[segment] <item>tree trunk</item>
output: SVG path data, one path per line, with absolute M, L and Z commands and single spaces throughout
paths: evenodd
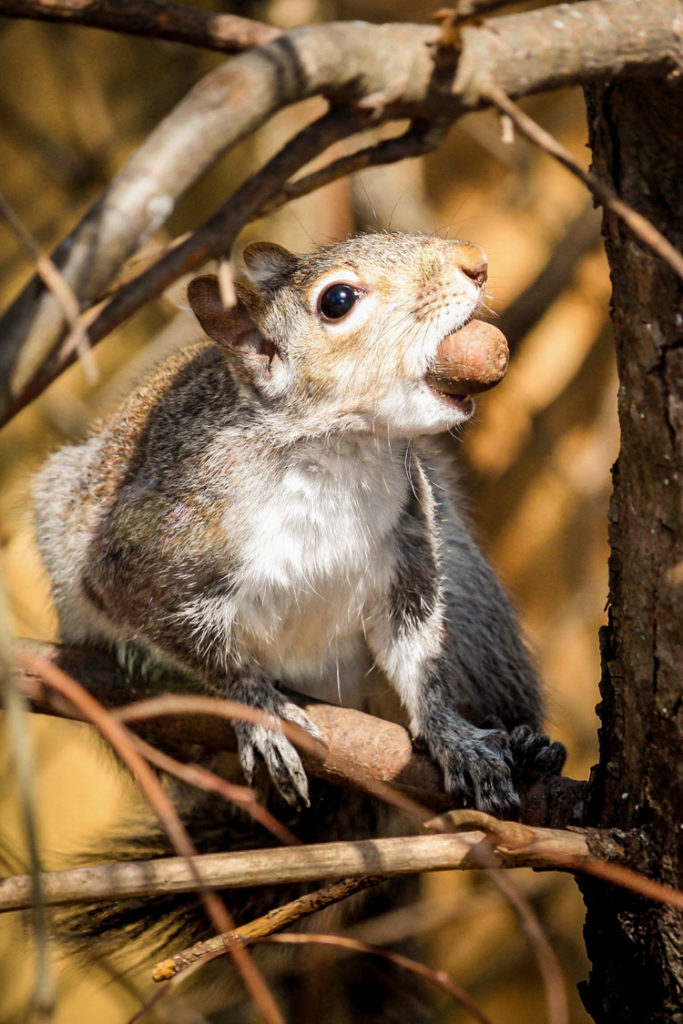
M 619 830 L 635 830 L 627 852 L 630 863 L 650 875 L 680 886 L 683 791 L 680 762 L 683 739 L 681 706 L 683 595 L 683 290 L 680 279 L 654 254 L 639 244 L 619 220 L 607 213 L 603 226 L 613 285 L 612 310 L 619 375 L 619 413 L 622 438 L 610 511 L 610 613 L 603 637 L 600 761 L 593 773 L 589 824 Z M 581 995 L 595 1022 L 671 1023 L 682 1020 L 683 965 L 680 913 L 611 887 L 589 881 L 581 883 L 587 908 L 585 938 L 593 969 Z M 683 248 L 683 88 L 672 78 L 622 81 L 586 90 L 595 171 L 630 205 L 646 216 L 679 248 Z M 595 853 L 610 855 L 604 846 Z M 614 840 L 624 845 L 617 830 Z

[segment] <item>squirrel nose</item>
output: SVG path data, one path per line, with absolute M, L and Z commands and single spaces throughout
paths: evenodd
M 464 274 L 472 280 L 479 287 L 483 286 L 487 278 L 487 260 L 481 250 L 472 248 L 472 252 L 464 254 L 460 264 L 460 268 Z

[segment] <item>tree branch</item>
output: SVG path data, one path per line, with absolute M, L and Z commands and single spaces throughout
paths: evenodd
M 214 890 L 344 879 L 377 874 L 389 876 L 439 870 L 482 869 L 482 864 L 475 852 L 485 838 L 483 832 L 398 837 L 198 855 L 192 860 L 204 884 Z M 100 865 L 43 873 L 44 900 L 47 905 L 104 901 L 194 891 L 198 885 L 184 858 L 172 857 L 150 860 Z M 560 854 L 580 860 L 589 856 L 586 835 L 578 831 L 534 829 L 531 844 L 523 849 L 495 849 L 485 866 L 550 868 L 555 866 L 555 855 Z M 0 911 L 7 911 L 31 906 L 32 886 L 30 875 L 0 880 Z
M 426 871 L 529 867 L 583 872 L 683 910 L 683 893 L 632 871 L 624 866 L 597 859 L 590 854 L 594 839 L 604 843 L 610 834 L 601 830 L 551 829 L 523 825 L 524 834 L 519 842 L 501 843 L 484 830 L 337 842 L 199 855 L 192 858 L 193 871 L 183 857 L 172 857 L 105 864 L 42 873 L 44 904 L 57 905 L 98 902 L 197 891 L 197 872 L 203 884 L 217 890 L 350 879 L 364 879 L 364 885 L 371 885 L 370 877 L 420 873 Z M 34 885 L 30 875 L 0 878 L 0 913 L 30 907 Z M 615 857 L 624 853 L 613 838 L 610 845 Z
M 596 175 L 581 168 L 572 157 L 568 150 L 516 105 L 493 83 L 485 91 L 484 95 L 511 120 L 523 135 L 557 160 L 585 184 L 598 203 L 617 215 L 639 239 L 651 248 L 683 279 L 683 256 L 649 220 L 625 203 Z
M 159 0 L 126 0 L 125 4 L 117 0 L 90 0 L 86 5 L 80 0 L 0 0 L 0 16 L 81 25 L 123 33 L 183 43 L 231 54 L 238 53 L 269 42 L 283 33 L 276 27 L 231 14 L 218 14 Z
M 679 9 L 675 0 L 646 5 L 637 0 L 586 0 L 580 4 L 545 8 L 461 28 L 457 49 L 445 46 L 440 28 L 431 26 L 342 23 L 307 27 L 282 36 L 213 70 L 170 112 L 114 178 L 107 190 L 53 254 L 53 261 L 85 309 L 106 291 L 123 264 L 147 236 L 166 220 L 178 199 L 223 152 L 256 130 L 277 110 L 313 95 L 324 95 L 334 104 L 372 114 L 377 124 L 394 119 L 453 122 L 465 111 L 485 105 L 484 94 L 493 81 L 507 96 L 515 98 L 547 89 L 625 73 L 653 74 L 682 65 L 680 37 L 673 29 Z M 60 348 L 66 329 L 63 310 L 36 276 L 0 320 L 0 422 L 39 392 L 29 386 L 37 369 Z
M 303 749 L 299 751 L 308 774 L 333 784 L 367 792 L 368 780 L 390 787 L 400 797 L 439 812 L 453 805 L 443 790 L 440 774 L 429 757 L 414 750 L 408 732 L 398 725 L 355 710 L 297 699 L 323 736 L 328 750 L 322 756 Z M 174 714 L 157 714 L 135 726 L 130 715 L 125 716 L 128 725 L 144 734 L 146 740 L 181 761 L 208 760 L 214 753 L 237 750 L 233 730 L 225 719 L 213 714 L 187 713 L 201 699 L 171 693 L 158 701 Z M 112 661 L 98 652 L 22 639 L 16 649 L 46 659 L 86 686 L 108 710 L 149 698 L 149 688 L 124 676 Z M 562 777 L 552 777 L 539 782 L 522 794 L 524 821 L 560 828 L 580 823 L 587 783 Z M 76 717 L 72 707 L 49 690 L 37 674 L 23 670 L 18 679 L 32 711 L 70 718 Z M 162 683 L 171 691 L 175 688 L 172 677 Z

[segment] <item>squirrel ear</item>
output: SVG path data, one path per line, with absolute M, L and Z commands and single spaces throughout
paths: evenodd
M 248 330 L 256 329 L 247 308 L 238 295 L 238 301 L 234 306 L 227 308 L 222 303 L 218 279 L 215 275 L 204 275 L 192 279 L 188 285 L 187 294 L 191 308 L 205 332 L 215 341 L 223 347 L 234 347 L 238 336 Z
M 227 308 L 223 305 L 218 279 L 215 275 L 204 275 L 190 280 L 187 293 L 190 305 L 204 331 L 223 348 L 247 358 L 251 362 L 269 372 L 274 358 L 279 355 L 274 343 L 265 338 L 253 318 L 248 305 L 249 290 L 238 284 L 236 288 L 237 301 L 234 306 Z
M 281 274 L 297 262 L 297 257 L 283 247 L 274 243 L 262 242 L 256 242 L 246 246 L 242 253 L 242 257 L 248 274 L 255 283 L 263 285 L 267 284 L 269 280 Z

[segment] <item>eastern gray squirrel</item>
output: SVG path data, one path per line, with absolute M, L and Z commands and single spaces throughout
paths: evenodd
M 519 804 L 510 773 L 517 754 L 553 769 L 561 749 L 537 734 L 541 716 L 540 690 L 508 603 L 439 478 L 439 457 L 422 454 L 419 438 L 459 426 L 472 414 L 471 392 L 505 373 L 506 349 L 492 328 L 469 358 L 470 381 L 438 375 L 440 346 L 471 320 L 481 301 L 487 261 L 478 245 L 428 236 L 380 233 L 359 235 L 300 258 L 271 243 L 251 244 L 242 256 L 256 289 L 237 286 L 237 304 L 225 309 L 215 276 L 196 277 L 189 285 L 189 303 L 212 342 L 186 349 L 163 364 L 125 403 L 104 429 L 84 443 L 55 453 L 36 481 L 38 543 L 51 577 L 63 641 L 78 644 L 138 644 L 157 658 L 186 668 L 235 699 L 312 728 L 302 712 L 278 691 L 278 684 L 315 696 L 330 678 L 338 679 L 342 702 L 360 704 L 367 670 L 375 662 L 399 696 L 412 730 L 439 764 L 452 796 L 498 815 L 513 812 Z M 242 769 L 249 780 L 260 757 L 286 800 L 306 805 L 307 781 L 296 750 L 282 734 L 242 723 L 236 725 Z M 482 362 L 495 367 L 482 385 Z M 493 716 L 502 727 L 481 728 Z
M 506 370 L 507 352 L 501 333 L 474 320 L 486 280 L 486 257 L 476 244 L 420 235 L 381 233 L 355 236 L 300 257 L 267 242 L 248 245 L 242 256 L 254 287 L 238 285 L 236 305 L 224 308 L 216 276 L 198 277 L 189 283 L 189 302 L 209 339 L 171 357 L 127 399 L 108 424 L 86 442 L 57 451 L 36 480 L 37 539 L 52 581 L 62 639 L 69 643 L 141 650 L 154 662 L 179 666 L 231 698 L 280 715 L 314 731 L 302 711 L 280 691 L 281 686 L 366 709 L 369 669 L 398 695 L 411 731 L 438 763 L 453 799 L 502 816 L 518 812 L 514 773 L 558 772 L 565 750 L 539 732 L 542 712 L 539 685 L 507 598 L 474 542 L 459 507 L 446 462 L 429 437 L 464 424 L 474 408 L 469 394 L 497 382 Z M 263 763 L 276 789 L 293 808 L 306 808 L 310 790 L 298 754 L 283 734 L 238 722 L 236 729 L 242 770 L 249 781 Z M 230 825 L 223 822 L 224 847 L 231 847 Z

